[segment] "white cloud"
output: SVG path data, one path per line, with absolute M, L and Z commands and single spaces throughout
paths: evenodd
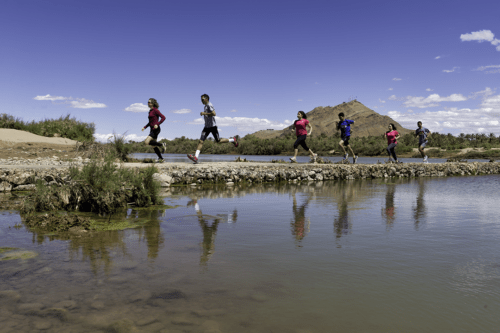
M 48 94 L 44 96 L 37 96 L 33 98 L 36 100 L 44 100 L 53 101 L 60 100 L 64 100 L 68 99 L 67 97 L 57 96 L 52 96 L 49 94 Z
M 430 88 L 427 88 L 426 91 L 430 91 L 429 92 L 434 90 Z
M 490 41 L 490 42 L 494 40 L 494 34 L 489 30 L 480 30 L 482 31 L 478 31 L 467 34 L 462 34 L 459 38 L 463 41 L 476 41 L 481 42 L 486 41 Z
M 82 108 L 86 109 L 91 108 L 104 108 L 108 107 L 105 104 L 101 103 L 97 103 L 91 100 L 88 100 L 84 98 L 63 97 L 61 96 L 51 96 L 49 93 L 48 95 L 42 96 L 37 96 L 33 99 L 38 100 L 48 100 L 53 102 L 56 101 L 64 101 L 61 103 L 65 104 L 69 104 L 71 108 Z
M 231 112 L 239 112 L 235 109 L 231 110 L 229 111 Z
M 484 89 L 486 90 L 475 92 L 468 96 L 470 100 L 471 99 L 474 99 L 478 97 L 482 97 L 485 98 L 494 94 L 494 92 L 491 88 L 487 87 Z
M 406 96 L 406 101 L 402 104 L 406 107 L 412 107 L 423 108 L 439 106 L 439 102 L 458 102 L 467 100 L 467 98 L 461 94 L 453 94 L 447 97 L 442 97 L 437 94 L 432 94 L 427 97 Z
M 289 120 L 285 120 L 282 122 L 276 121 L 272 121 L 267 119 L 261 118 L 235 117 L 216 117 L 217 127 L 227 127 L 231 126 L 236 128 L 238 132 L 253 132 L 266 129 L 273 129 L 280 130 L 289 126 L 293 123 Z M 205 121 L 201 118 L 198 118 L 187 124 L 196 125 L 203 125 Z
M 436 56 L 435 59 L 440 59 L 442 57 L 440 56 Z
M 296 100 L 300 102 L 304 100 L 301 99 Z
M 444 108 L 444 110 L 434 111 L 428 111 L 421 113 L 403 113 L 399 111 L 389 111 L 388 115 L 404 127 L 409 129 L 416 128 L 417 121 L 422 121 L 424 126 L 428 128 L 431 132 L 450 133 L 457 135 L 460 133 L 482 133 L 480 132 L 500 134 L 500 123 L 499 119 L 500 113 L 500 95 L 496 95 L 492 96 L 483 94 L 483 98 L 482 102 L 477 109 L 461 108 L 463 109 L 453 108 Z
M 500 65 L 491 65 L 487 66 L 481 66 L 474 70 L 479 71 L 483 71 L 487 70 L 485 73 L 491 74 L 492 73 L 500 73 Z M 488 70 L 489 69 L 490 69 L 492 70 Z
M 106 134 L 96 134 L 98 133 L 94 134 L 94 137 L 96 141 L 105 143 L 113 140 L 114 133 L 113 135 L 112 133 Z M 147 137 L 147 135 L 139 135 L 141 136 L 134 134 L 129 134 L 124 136 L 125 141 L 134 141 L 139 142 L 144 141 Z M 157 140 L 167 139 L 160 135 Z M 170 139 L 166 138 L 169 140 L 172 140 Z M 120 136 L 122 135 L 117 135 Z
M 399 78 L 394 78 L 391 80 L 395 81 L 399 81 L 403 79 Z
M 131 112 L 147 112 L 149 111 L 149 107 L 146 105 L 142 103 L 133 103 L 135 104 L 131 104 L 131 105 L 124 109 L 124 111 Z
M 82 98 L 76 98 L 76 100 L 70 101 L 70 103 L 71 107 L 76 108 L 88 109 L 91 108 L 104 108 L 108 107 L 105 104 L 101 103 L 97 103 L 91 100 L 89 100 Z
M 467 34 L 462 34 L 459 38 L 463 41 L 476 41 L 480 43 L 486 41 L 491 43 L 492 45 L 497 46 L 495 50 L 500 51 L 500 40 L 495 38 L 494 34 L 489 30 L 480 30 L 482 31 L 478 31 Z
M 387 89 L 390 91 L 391 91 L 394 89 L 392 88 Z
M 456 71 L 454 70 L 461 68 L 459 67 L 454 67 L 450 70 L 443 70 L 443 72 L 450 73 Z
M 384 103 L 386 103 L 386 101 L 384 101 L 379 98 L 379 102 Z
M 390 100 L 397 100 L 397 99 L 396 95 L 392 95 L 387 99 Z
M 185 114 L 193 112 L 189 109 L 187 109 L 183 108 L 185 109 L 176 110 L 172 111 L 172 113 L 181 114 Z

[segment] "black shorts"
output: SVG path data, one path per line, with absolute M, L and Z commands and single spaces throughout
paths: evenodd
M 345 137 L 341 138 L 344 143 L 345 146 L 349 146 L 349 142 L 350 136 Z
M 307 137 L 307 135 L 301 135 L 303 136 L 298 136 L 297 139 L 294 144 L 294 149 L 297 149 L 300 144 L 306 151 L 309 151 L 309 149 L 305 141 Z
M 160 129 L 159 125 L 157 129 L 151 128 L 149 135 L 151 137 L 155 140 L 157 140 L 158 136 L 161 131 L 161 127 Z
M 219 142 L 220 140 L 218 131 L 217 126 L 213 126 L 215 127 L 205 128 L 203 129 L 201 135 L 200 139 L 201 141 L 205 141 L 211 132 L 216 142 Z

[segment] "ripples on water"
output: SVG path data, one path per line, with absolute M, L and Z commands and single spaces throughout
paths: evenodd
M 205 189 L 174 188 L 164 202 L 177 208 L 160 211 L 127 210 L 118 218 L 137 224 L 135 229 L 78 235 L 44 235 L 12 227 L 22 221 L 18 214 L 5 211 L 0 216 L 0 247 L 14 247 L 37 253 L 35 258 L 23 260 L 0 260 L 0 332 L 31 332 L 39 328 L 54 332 L 334 332 L 493 332 L 498 330 L 500 307 L 500 237 L 498 194 L 500 176 L 431 178 L 429 179 L 328 182 L 297 185 L 267 185 L 228 189 L 219 186 Z

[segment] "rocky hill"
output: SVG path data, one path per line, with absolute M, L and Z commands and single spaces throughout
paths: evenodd
M 356 100 L 345 103 L 332 107 L 317 107 L 310 111 L 306 112 L 308 119 L 313 127 L 313 138 L 324 133 L 328 136 L 332 136 L 337 132 L 335 123 L 339 120 L 338 115 L 342 111 L 347 119 L 355 120 L 355 124 L 351 126 L 352 134 L 353 137 L 359 137 L 383 135 L 387 130 L 388 123 L 393 123 L 397 128 L 398 132 L 402 135 L 412 132 L 412 130 L 403 128 L 401 125 L 388 116 L 383 116 L 372 110 Z M 256 137 L 263 139 L 270 139 L 283 136 L 290 132 L 292 126 L 282 130 L 264 130 L 253 133 Z

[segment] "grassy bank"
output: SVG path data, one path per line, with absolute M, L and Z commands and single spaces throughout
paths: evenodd
M 36 122 L 37 121 L 25 122 L 20 118 L 16 118 L 5 113 L 0 115 L 0 128 L 21 130 L 42 136 L 49 137 L 53 137 L 57 136 L 83 142 L 85 141 L 92 142 L 94 141 L 95 124 L 91 123 L 87 123 L 76 120 L 76 118 L 71 118 L 69 114 L 64 117 L 62 116 L 58 119 L 46 119 Z

